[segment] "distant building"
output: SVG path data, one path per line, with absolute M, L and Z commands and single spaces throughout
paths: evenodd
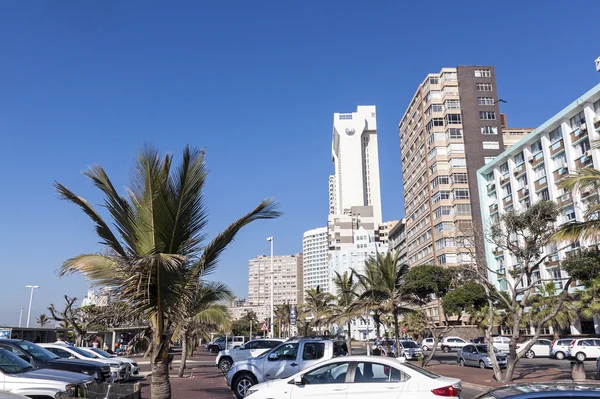
M 228 303 L 228 309 L 230 316 L 232 320 L 238 320 L 245 316 L 249 312 L 254 312 L 256 315 L 259 322 L 266 320 L 269 316 L 267 311 L 268 309 L 264 306 L 254 306 L 250 304 L 244 299 L 237 299 Z M 260 326 L 258 327 L 254 327 L 256 332 Z
M 303 301 L 302 289 L 303 285 L 303 257 L 301 253 L 294 255 L 282 255 L 273 257 L 273 262 L 274 294 L 273 299 L 274 305 L 288 304 L 301 304 Z M 262 306 L 267 308 L 270 306 L 271 268 L 271 256 L 261 255 L 249 261 L 249 286 L 248 303 L 252 306 Z
M 88 294 L 83 298 L 81 306 L 83 307 L 88 306 L 107 306 L 112 300 L 114 293 L 114 288 L 110 287 L 106 287 L 96 290 L 88 290 Z
M 533 128 L 513 128 L 507 127 L 507 120 L 505 114 L 501 114 L 502 134 L 503 135 L 504 149 L 507 149 L 521 140 L 521 139 L 534 130 Z
M 373 206 L 352 206 L 348 214 L 342 215 L 329 215 L 328 220 L 328 228 L 329 250 L 334 251 L 341 250 L 345 248 L 353 247 L 355 232 L 359 229 L 365 229 L 371 237 L 375 237 L 376 232 L 378 232 L 378 224 L 373 214 Z
M 400 252 L 399 259 L 400 264 L 406 264 L 407 260 L 406 233 L 405 229 L 406 225 L 405 219 L 403 219 L 395 225 L 389 232 L 388 235 L 388 242 L 389 250 L 394 252 L 398 251 Z
M 307 290 L 319 287 L 325 291 L 329 291 L 329 272 L 328 249 L 328 240 L 327 227 L 322 227 L 306 231 L 303 235 L 303 288 L 303 296 Z
M 376 242 L 380 242 L 384 244 L 388 244 L 388 239 L 389 231 L 393 229 L 393 227 L 397 225 L 400 222 L 397 220 L 392 220 L 394 221 L 383 222 L 379 224 L 377 229 L 375 232 L 375 240 Z

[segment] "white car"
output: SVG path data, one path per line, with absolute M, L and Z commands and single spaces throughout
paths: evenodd
M 391 358 L 367 356 L 349 356 L 351 357 L 335 358 L 319 363 L 288 378 L 273 380 L 250 387 L 247 395 L 254 399 L 284 398 L 295 399 L 305 398 L 352 399 L 368 398 L 387 399 L 413 399 L 445 397 L 459 397 L 461 390 L 461 380 L 453 378 L 443 377 L 422 368 Z
M 107 359 L 96 357 L 83 349 L 63 343 L 41 343 L 38 345 L 64 359 L 76 359 L 92 361 L 99 363 L 103 363 L 109 366 L 111 371 L 111 380 L 116 381 L 120 380 L 123 381 L 129 379 L 129 374 L 130 366 L 117 359 Z
M 451 351 L 452 350 L 456 350 L 461 349 L 465 346 L 471 343 L 459 337 L 444 337 L 442 341 L 439 343 L 439 347 L 441 348 L 443 352 L 447 353 Z
M 130 365 L 131 370 L 130 375 L 136 376 L 139 375 L 139 371 L 140 369 L 138 364 L 135 360 L 127 358 L 121 357 L 117 357 L 117 356 L 104 351 L 98 348 L 90 347 L 81 347 L 80 349 L 84 350 L 100 358 L 107 359 L 116 359 L 122 361 L 122 362 Z
M 421 348 L 423 351 L 427 351 L 433 348 L 434 346 L 434 338 L 424 338 L 421 342 Z
M 538 339 L 533 346 L 529 349 L 525 355 L 526 358 L 531 359 L 535 357 L 549 357 L 551 348 L 552 341 L 545 339 Z M 525 350 L 525 346 L 529 344 L 532 340 L 528 340 L 524 342 L 516 345 L 516 349 L 517 353 L 521 353 Z
M 580 361 L 588 359 L 600 358 L 600 339 L 586 338 L 588 339 L 579 339 L 573 340 L 570 345 L 569 352 L 569 357 L 573 357 Z
M 224 373 L 227 373 L 233 364 L 246 359 L 256 357 L 286 341 L 283 339 L 272 338 L 274 339 L 258 339 L 250 341 L 243 345 L 230 349 L 220 351 L 216 358 L 215 363 L 219 369 Z

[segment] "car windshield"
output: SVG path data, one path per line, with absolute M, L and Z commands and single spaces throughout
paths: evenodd
M 106 358 L 110 358 L 114 356 L 110 354 L 109 353 L 97 348 L 89 348 L 90 350 L 99 355 Z
M 33 368 L 29 363 L 20 358 L 16 355 L 4 349 L 0 349 L 0 370 L 6 374 L 14 374 L 24 372 L 28 370 Z
M 427 377 L 434 379 L 440 378 L 441 376 L 430 371 L 414 365 L 410 363 L 406 362 L 401 364 L 403 365 L 402 366 L 406 368 L 417 372 Z
M 487 345 L 476 345 L 476 347 L 479 353 L 488 353 L 488 349 Z M 494 347 L 494 352 L 497 353 L 499 353 L 499 350 L 495 348 Z
M 78 354 L 84 357 L 89 358 L 98 358 L 98 356 L 76 347 L 70 346 L 69 345 L 69 349 Z
M 18 343 L 19 347 L 26 352 L 31 356 L 37 360 L 46 361 L 55 359 L 59 359 L 60 357 L 44 348 L 32 343 L 28 341 L 22 341 Z
M 404 348 L 418 348 L 418 346 L 415 342 L 411 341 L 402 341 L 401 344 Z

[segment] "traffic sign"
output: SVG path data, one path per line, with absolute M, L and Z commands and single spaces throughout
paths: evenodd
M 269 331 L 269 327 L 267 321 L 264 321 L 261 326 L 260 331 Z

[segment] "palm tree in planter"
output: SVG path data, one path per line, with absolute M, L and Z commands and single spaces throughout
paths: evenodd
M 132 314 L 148 318 L 151 328 L 151 347 L 149 351 L 152 365 L 151 398 L 156 399 L 171 398 L 168 352 L 173 323 L 183 318 L 188 305 L 194 301 L 193 290 L 189 289 L 188 280 L 191 273 L 203 276 L 203 272 L 192 272 L 193 268 L 210 270 L 215 268 L 220 255 L 244 226 L 258 219 L 273 219 L 280 215 L 272 201 L 264 200 L 250 212 L 234 222 L 209 243 L 205 243 L 208 213 L 204 201 L 204 185 L 207 175 L 204 152 L 186 147 L 179 167 L 174 167 L 172 155 L 161 156 L 154 148 L 146 147 L 140 152 L 125 196 L 120 195 L 102 167 L 94 166 L 83 172 L 104 195 L 104 206 L 111 219 L 113 228 L 84 198 L 78 196 L 61 184 L 54 183 L 61 198 L 77 205 L 95 224 L 95 230 L 104 248 L 100 253 L 78 255 L 65 261 L 59 269 L 60 276 L 80 273 L 97 286 L 114 286 L 119 299 L 131 304 Z

